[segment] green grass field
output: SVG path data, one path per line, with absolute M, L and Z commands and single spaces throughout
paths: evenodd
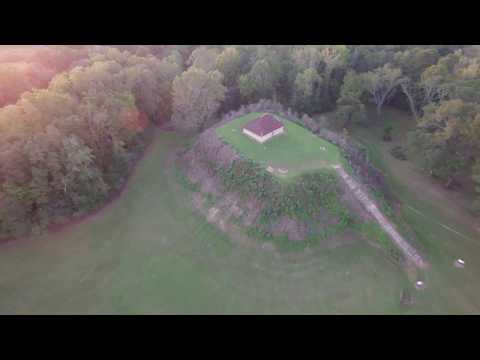
M 260 251 L 236 243 L 191 210 L 191 193 L 179 184 L 178 177 L 167 165 L 167 159 L 174 148 L 185 140 L 168 133 L 159 135 L 135 173 L 126 192 L 113 204 L 85 222 L 69 227 L 61 232 L 0 245 L 0 314 L 60 314 L 69 313 L 82 314 L 223 313 L 395 313 L 407 311 L 398 304 L 400 290 L 412 287 L 406 277 L 394 264 L 359 238 L 351 244 L 333 248 L 334 243 L 326 243 L 299 252 L 275 253 Z
M 415 127 L 415 122 L 409 114 L 387 107 L 378 121 L 393 127 L 393 143 L 381 141 L 383 127 L 375 124 L 367 128 L 356 126 L 351 134 L 366 146 L 376 166 L 383 170 L 389 184 L 401 202 L 401 216 L 415 234 L 416 246 L 420 247 L 432 266 L 423 275 L 429 287 L 428 293 L 436 294 L 437 298 L 430 298 L 426 293 L 422 295 L 425 308 L 428 309 L 428 301 L 432 302 L 432 307 L 442 299 L 450 302 L 446 312 L 461 313 L 478 313 L 480 309 L 480 288 L 476 281 L 480 276 L 480 233 L 475 228 L 478 224 L 478 219 L 474 219 L 466 210 L 468 202 L 464 199 L 464 195 L 445 190 L 421 172 L 412 162 L 395 159 L 389 152 L 390 148 L 398 144 L 406 144 L 406 133 Z M 454 268 L 453 263 L 456 258 L 463 258 L 469 265 L 462 269 Z M 462 234 L 462 236 L 447 230 L 442 224 Z M 374 109 L 370 109 L 370 118 L 375 118 Z
M 225 141 L 233 146 L 240 154 L 257 162 L 267 167 L 270 166 L 276 169 L 287 169 L 288 173 L 284 175 L 276 171 L 273 173 L 281 178 L 291 179 L 300 174 L 340 163 L 343 160 L 336 146 L 318 137 L 302 127 L 286 119 L 278 117 L 284 123 L 285 129 L 285 133 L 275 137 L 263 144 L 261 144 L 243 134 L 242 129 L 247 123 L 261 115 L 261 113 L 250 113 L 250 114 L 240 117 L 229 122 L 216 130 L 218 135 Z
M 59 232 L 0 245 L 0 314 L 74 314 L 239 313 L 388 313 L 394 314 L 417 313 L 478 313 L 480 309 L 480 243 L 472 228 L 461 222 L 463 216 L 454 216 L 447 208 L 454 205 L 434 196 L 416 180 L 412 182 L 414 170 L 393 170 L 400 166 L 383 153 L 382 144 L 375 134 L 354 133 L 369 142 L 378 159 L 382 159 L 390 181 L 402 200 L 441 222 L 446 223 L 472 238 L 468 240 L 454 236 L 433 223 L 402 208 L 403 215 L 415 232 L 431 266 L 423 275 L 427 288 L 423 291 L 416 291 L 404 272 L 384 255 L 355 234 L 351 235 L 353 241 L 334 247 L 336 238 L 298 252 L 265 252 L 236 243 L 191 210 L 191 192 L 179 184 L 177 176 L 167 161 L 174 148 L 187 140 L 170 133 L 159 133 L 146 156 L 139 165 L 125 193 L 114 203 L 90 219 Z M 413 296 L 415 304 L 408 308 L 399 304 L 401 290 L 408 290 Z M 452 263 L 456 257 L 462 257 L 467 261 L 464 269 L 453 268 Z

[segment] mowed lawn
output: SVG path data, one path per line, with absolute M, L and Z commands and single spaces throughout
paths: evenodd
M 267 167 L 271 165 L 275 170 L 274 174 L 285 179 L 291 179 L 303 173 L 331 166 L 331 165 L 341 163 L 342 157 L 338 148 L 334 145 L 322 139 L 300 126 L 284 118 L 277 116 L 278 119 L 283 122 L 285 129 L 285 133 L 271 139 L 263 144 L 259 143 L 245 135 L 242 131 L 243 127 L 250 121 L 262 115 L 262 113 L 250 113 L 229 122 L 216 130 L 218 135 L 225 141 L 233 146 L 242 155 L 255 161 Z M 279 168 L 288 170 L 288 173 L 282 175 L 278 170 Z
M 175 313 L 185 314 L 224 313 L 325 313 L 333 314 L 380 313 L 396 314 L 413 313 L 478 313 L 480 301 L 480 244 L 472 233 L 470 242 L 453 236 L 438 226 L 431 226 L 413 212 L 408 219 L 425 248 L 427 257 L 432 266 L 424 275 L 427 286 L 424 291 L 417 291 L 401 269 L 392 263 L 384 254 L 360 239 L 342 245 L 339 238 L 320 242 L 317 246 L 293 253 L 261 251 L 238 243 L 206 222 L 206 218 L 192 211 L 191 193 L 181 185 L 169 162 L 170 154 L 187 140 L 171 133 L 159 133 L 144 159 L 140 162 L 127 190 L 116 202 L 88 220 L 59 232 L 0 245 L 0 314 L 142 314 Z M 407 179 L 398 178 L 408 191 L 397 188 L 401 197 L 406 197 L 412 205 L 426 212 L 429 208 L 422 208 L 424 189 L 417 191 Z M 413 295 L 414 304 L 409 307 L 400 305 L 400 293 L 406 290 Z M 452 264 L 455 257 L 465 258 L 467 266 L 463 269 L 454 268 Z M 463 232 L 467 231 L 446 217 L 437 219 Z M 423 203 L 430 206 L 446 208 L 449 204 Z
M 372 123 L 369 127 L 355 126 L 350 133 L 366 147 L 374 164 L 383 171 L 387 182 L 400 201 L 399 209 L 403 219 L 415 235 L 415 245 L 424 253 L 431 266 L 423 275 L 428 290 L 418 294 L 416 303 L 417 311 L 430 312 L 441 302 L 446 313 L 478 313 L 480 309 L 480 287 L 477 282 L 480 275 L 480 227 L 475 229 L 479 221 L 466 211 L 468 204 L 463 194 L 447 190 L 426 175 L 411 161 L 402 161 L 394 158 L 389 151 L 395 145 L 407 145 L 407 132 L 415 127 L 415 120 L 407 113 L 386 106 L 381 118 L 376 120 L 375 109 L 367 109 Z M 392 142 L 382 142 L 383 125 L 391 125 L 394 129 Z M 462 270 L 453 266 L 454 260 L 461 257 L 467 264 Z M 448 230 L 444 226 L 454 229 L 457 233 Z
M 208 223 L 205 218 L 192 210 L 191 193 L 181 185 L 169 162 L 170 154 L 186 140 L 171 133 L 159 133 L 145 158 L 140 162 L 127 190 L 116 202 L 88 220 L 59 232 L 0 245 L 0 314 L 139 314 L 178 313 L 182 314 L 227 313 L 401 313 L 418 310 L 399 306 L 399 294 L 404 289 L 414 291 L 402 271 L 378 251 L 361 240 L 334 246 L 339 239 L 296 253 L 273 253 L 252 248 L 237 243 Z M 438 312 L 446 309 L 439 304 L 429 310 Z

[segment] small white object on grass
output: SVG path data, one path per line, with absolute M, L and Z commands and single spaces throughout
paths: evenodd
M 420 290 L 424 288 L 424 282 L 419 280 L 419 281 L 416 282 L 415 285 L 418 290 Z
M 462 259 L 457 259 L 454 264 L 454 266 L 461 268 L 463 268 L 465 265 L 465 261 Z

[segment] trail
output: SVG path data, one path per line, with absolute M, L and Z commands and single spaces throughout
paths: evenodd
M 428 217 L 424 214 L 418 210 L 409 205 L 407 205 L 407 208 L 422 216 L 430 221 L 435 223 L 439 225 L 449 231 L 452 232 L 458 236 L 462 238 L 471 241 L 475 241 L 452 228 L 446 225 L 432 219 Z
M 392 240 L 409 260 L 411 260 L 414 264 L 420 268 L 426 268 L 428 265 L 422 257 L 398 232 L 390 221 L 383 215 L 375 204 L 361 188 L 357 181 L 354 180 L 344 169 L 341 165 L 334 165 L 333 167 L 345 182 L 354 195 L 361 203 L 364 207 L 376 220 Z

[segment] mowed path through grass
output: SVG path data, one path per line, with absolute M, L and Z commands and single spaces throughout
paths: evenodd
M 386 107 L 382 117 L 382 122 L 393 126 L 393 143 L 386 143 L 381 140 L 383 127 L 376 124 L 367 128 L 357 127 L 353 129 L 352 135 L 366 146 L 375 164 L 384 171 L 387 181 L 401 202 L 400 211 L 401 215 L 415 235 L 415 247 L 422 251 L 431 267 L 423 274 L 427 289 L 420 294 L 418 307 L 427 312 L 442 302 L 448 304 L 445 312 L 450 313 L 480 313 L 480 286 L 478 282 L 480 275 L 480 232 L 475 227 L 479 223 L 465 209 L 468 203 L 461 194 L 446 190 L 423 173 L 410 161 L 402 161 L 394 158 L 389 152 L 394 145 L 406 143 L 408 130 L 412 129 L 415 125 L 413 118 L 407 113 Z M 452 265 L 457 257 L 466 260 L 466 267 L 460 270 Z M 374 110 L 371 110 L 369 115 L 371 119 L 375 118 Z
M 233 120 L 222 126 L 216 129 L 218 135 L 237 150 L 241 154 L 245 157 L 255 161 L 267 167 L 270 166 L 276 169 L 280 168 L 289 170 L 287 174 L 281 176 L 277 171 L 273 173 L 280 176 L 281 178 L 290 179 L 305 172 L 312 171 L 321 168 L 328 168 L 332 165 L 338 164 L 342 162 L 342 157 L 336 146 L 318 137 L 309 131 L 287 119 L 277 116 L 278 119 L 283 122 L 285 129 L 285 133 L 274 137 L 263 144 L 259 143 L 242 133 L 243 127 L 250 121 L 262 115 L 262 113 L 251 113 Z
M 405 308 L 398 304 L 402 288 L 414 292 L 410 283 L 402 271 L 381 254 L 361 240 L 334 248 L 329 242 L 301 252 L 287 253 L 263 252 L 235 243 L 191 210 L 190 193 L 178 183 L 178 177 L 167 162 L 173 148 L 185 140 L 171 133 L 159 133 L 145 158 L 139 165 L 125 193 L 117 201 L 90 219 L 56 233 L 0 245 L 0 314 L 74 314 L 231 313 L 399 313 L 425 311 L 425 308 Z M 439 312 L 451 309 L 443 298 L 431 303 L 430 312 Z

